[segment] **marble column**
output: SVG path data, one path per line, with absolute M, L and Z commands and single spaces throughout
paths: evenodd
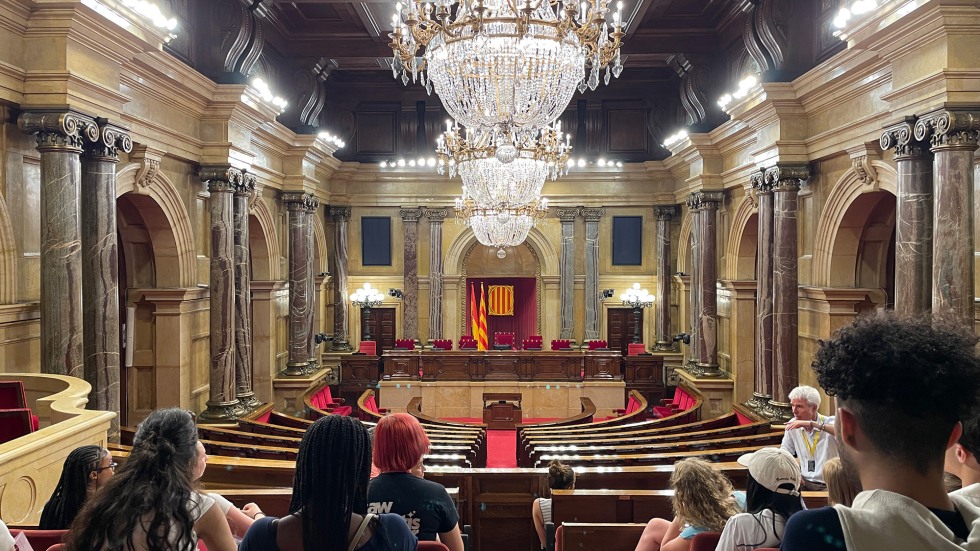
M 914 139 L 915 117 L 908 117 L 901 122 L 886 128 L 880 138 L 881 149 L 893 149 L 897 170 L 897 189 L 895 269 L 895 309 L 898 314 L 909 316 L 930 312 L 932 304 L 932 232 L 933 224 L 932 161 L 927 145 Z
M 307 373 L 312 373 L 319 369 L 320 362 L 316 350 L 315 335 L 317 331 L 315 325 L 318 288 L 316 282 L 316 272 L 314 262 L 315 240 L 313 228 L 313 221 L 319 207 L 319 201 L 312 195 L 307 198 L 306 205 L 305 227 L 306 235 L 306 247 L 308 258 L 306 266 L 307 271 L 306 286 L 307 305 L 306 314 L 307 357 L 308 363 L 306 369 Z
M 118 251 L 116 217 L 116 168 L 119 150 L 128 153 L 132 150 L 132 139 L 122 130 L 110 125 L 103 119 L 99 119 L 99 140 L 85 149 L 82 159 L 82 182 L 81 207 L 82 282 L 84 369 L 85 379 L 93 386 L 87 406 L 92 409 L 120 412 L 120 315 L 118 281 Z M 118 434 L 119 416 L 111 421 L 110 439 L 115 440 Z
M 718 358 L 717 328 L 718 324 L 717 307 L 717 212 L 723 197 L 723 192 L 703 192 L 694 193 L 693 198 L 699 205 L 700 222 L 698 228 L 699 255 L 695 260 L 699 265 L 698 287 L 694 290 L 699 294 L 698 305 L 698 374 L 704 377 L 721 377 L 725 374 L 719 369 Z
M 701 255 L 700 234 L 701 217 L 700 212 L 701 204 L 692 197 L 687 198 L 687 203 L 692 221 L 691 226 L 690 245 L 691 249 L 690 258 L 689 305 L 688 316 L 690 341 L 688 348 L 687 370 L 698 375 L 700 325 L 699 321 L 700 309 L 700 278 L 701 272 L 700 259 Z
M 330 213 L 335 223 L 335 237 L 334 276 L 335 280 L 334 307 L 334 337 L 332 350 L 344 351 L 351 350 L 351 346 L 348 341 L 349 335 L 348 296 L 347 292 L 348 276 L 348 242 L 347 234 L 351 211 L 351 207 L 330 207 Z
M 310 212 L 316 201 L 311 194 L 291 192 L 283 194 L 282 199 L 287 208 L 288 242 L 289 294 L 288 337 L 288 356 L 285 375 L 292 376 L 302 376 L 308 373 L 311 353 L 310 348 L 311 329 L 310 316 L 312 302 L 311 299 L 310 266 L 312 259 L 309 236 Z
M 980 136 L 980 105 L 969 109 L 941 109 L 921 116 L 914 126 L 914 138 L 921 141 L 929 139 L 933 156 L 934 199 L 933 208 L 934 229 L 932 247 L 933 252 L 932 279 L 932 312 L 950 314 L 962 323 L 972 326 L 974 322 L 974 204 L 975 154 Z
M 778 165 L 765 170 L 765 181 L 773 190 L 773 342 L 773 381 L 772 416 L 774 420 L 783 421 L 792 418 L 788 395 L 798 384 L 798 243 L 797 213 L 798 192 L 809 175 L 808 167 L 804 165 Z
M 753 194 L 757 202 L 757 228 L 756 285 L 756 329 L 753 398 L 746 404 L 750 407 L 771 414 L 770 402 L 772 398 L 773 360 L 773 239 L 773 197 L 772 186 L 765 181 L 764 172 L 760 170 L 750 176 Z
M 418 240 L 418 222 L 423 213 L 421 208 L 413 209 L 400 209 L 399 212 L 402 222 L 404 246 L 403 260 L 404 264 L 403 293 L 402 301 L 403 305 L 403 329 L 402 338 L 415 340 L 419 338 L 418 329 L 418 295 L 419 291 L 418 278 L 418 260 L 417 256 Z
M 430 284 L 429 313 L 429 339 L 443 339 L 443 333 L 442 321 L 443 283 L 444 262 L 442 250 L 442 223 L 448 215 L 448 208 L 439 209 L 425 209 L 425 214 L 428 218 L 430 223 L 430 239 L 429 274 Z
M 579 212 L 579 208 L 558 208 L 557 213 L 561 226 L 560 272 L 559 289 L 561 303 L 560 312 L 560 339 L 572 339 L 574 335 L 574 265 L 575 259 L 574 224 Z
M 670 306 L 671 272 L 670 258 L 671 254 L 670 239 L 670 224 L 675 212 L 675 205 L 661 206 L 655 206 L 655 212 L 657 219 L 657 281 L 654 328 L 655 332 L 655 343 L 652 350 L 659 351 L 674 351 L 672 336 L 670 332 Z
M 210 196 L 210 345 L 211 358 L 209 398 L 207 402 L 207 408 L 198 418 L 203 422 L 219 422 L 233 420 L 244 411 L 236 397 L 235 300 L 235 281 L 234 270 L 235 258 L 234 195 L 236 188 L 242 184 L 243 174 L 239 169 L 226 166 L 202 166 L 201 177 L 207 185 Z
M 249 214 L 251 202 L 256 188 L 256 176 L 245 172 L 240 182 L 236 185 L 234 193 L 234 268 L 235 290 L 235 363 L 236 397 L 243 408 L 250 411 L 261 405 L 253 393 L 253 353 L 252 346 L 253 334 L 251 292 L 251 274 L 249 242 Z
M 41 372 L 84 378 L 83 337 L 81 232 L 80 227 L 80 197 L 81 175 L 80 155 L 84 144 L 98 140 L 99 129 L 93 120 L 79 114 L 70 112 L 31 112 L 20 115 L 18 125 L 23 132 L 36 135 L 41 167 L 40 198 L 41 255 L 40 262 L 40 334 Z
M 585 221 L 585 341 L 599 339 L 600 334 L 599 317 L 600 300 L 598 285 L 599 257 L 599 221 L 604 213 L 603 208 L 580 208 Z

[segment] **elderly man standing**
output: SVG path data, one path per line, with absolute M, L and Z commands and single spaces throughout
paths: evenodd
M 824 463 L 828 460 L 838 456 L 834 416 L 823 416 L 817 412 L 821 399 L 819 392 L 815 388 L 805 385 L 794 388 L 789 395 L 794 417 L 786 426 L 781 448 L 796 456 L 800 463 L 804 490 L 823 490 L 827 487 L 822 472 Z

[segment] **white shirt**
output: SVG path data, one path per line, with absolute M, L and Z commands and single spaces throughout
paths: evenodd
M 980 549 L 980 509 L 965 497 L 951 494 L 950 498 L 955 508 L 959 512 L 970 531 L 967 541 L 959 541 L 948 527 L 925 506 L 905 496 L 882 490 L 863 491 L 857 495 L 851 508 L 839 505 L 835 506 L 845 538 L 846 548 L 852 550 L 923 551 L 956 551 Z
M 729 518 L 721 534 L 715 551 L 745 551 L 755 549 L 759 547 L 779 547 L 785 527 L 785 521 L 781 515 L 775 515 L 770 509 L 765 509 L 757 514 L 745 513 L 740 513 Z
M 821 431 L 816 428 L 811 432 L 802 427 L 786 431 L 780 447 L 799 458 L 802 476 L 806 480 L 812 482 L 825 483 L 822 473 L 823 464 L 828 460 L 838 456 L 838 452 L 836 438 L 830 433 Z M 825 416 L 818 414 L 818 419 L 813 423 L 818 426 L 822 423 L 829 425 L 835 424 L 835 416 Z M 815 445 L 815 449 L 812 457 L 809 448 Z M 815 468 L 809 468 L 811 459 Z
M 955 495 L 964 497 L 971 501 L 976 506 L 980 507 L 980 483 L 975 483 L 949 493 L 951 495 Z

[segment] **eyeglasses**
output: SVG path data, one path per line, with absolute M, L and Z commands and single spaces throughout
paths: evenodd
M 96 469 L 95 468 L 95 472 L 99 472 L 106 469 L 110 469 L 114 471 L 115 469 L 118 465 L 119 464 L 113 461 L 108 466 L 104 467 L 100 467 Z

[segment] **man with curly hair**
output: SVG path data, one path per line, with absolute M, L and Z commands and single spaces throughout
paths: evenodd
M 963 422 L 963 432 L 957 443 L 946 451 L 945 466 L 945 471 L 956 476 L 962 481 L 962 488 L 950 493 L 970 498 L 975 504 L 980 505 L 980 461 L 977 456 L 980 452 L 980 412 L 971 416 Z
M 812 367 L 827 394 L 837 398 L 836 432 L 843 467 L 856 475 L 864 489 L 849 508 L 840 505 L 796 513 L 787 524 L 781 548 L 789 551 L 886 549 L 890 551 L 980 549 L 980 508 L 965 497 L 947 494 L 943 484 L 944 451 L 957 442 L 963 429 L 960 421 L 974 409 L 980 389 L 980 358 L 976 347 L 978 339 L 969 327 L 947 324 L 925 318 L 907 319 L 888 312 L 860 318 L 838 331 L 834 338 L 821 344 Z

